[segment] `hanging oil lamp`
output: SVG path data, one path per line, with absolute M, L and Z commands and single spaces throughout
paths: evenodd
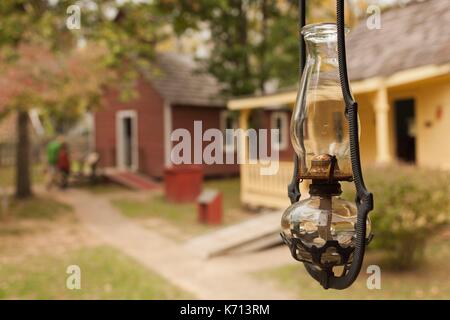
M 366 245 L 371 239 L 369 212 L 373 207 L 373 196 L 364 186 L 360 162 L 357 104 L 353 99 L 350 89 L 346 67 L 344 12 L 344 0 L 337 0 L 337 22 L 305 25 L 305 0 L 300 0 L 299 6 L 301 34 L 300 49 L 300 67 L 302 74 L 296 103 L 291 120 L 291 140 L 296 153 L 293 179 L 288 188 L 291 205 L 283 214 L 281 223 L 282 229 L 281 235 L 296 260 L 303 262 L 309 274 L 325 288 L 344 289 L 352 284 L 358 275 L 362 264 Z M 341 190 L 341 182 L 352 182 L 356 185 L 356 204 L 340 198 Z M 300 201 L 299 182 L 310 179 L 309 198 Z

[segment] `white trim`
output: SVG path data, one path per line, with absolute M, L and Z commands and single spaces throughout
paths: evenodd
M 138 145 L 138 122 L 137 120 L 138 116 L 136 110 L 121 110 L 116 113 L 116 166 L 121 170 L 128 170 L 137 171 L 139 166 Z M 123 133 L 123 118 L 131 118 L 132 124 L 132 163 L 131 168 L 127 168 L 125 165 L 123 149 L 124 148 Z
M 224 110 L 220 112 L 220 130 L 221 130 L 223 134 L 224 139 L 223 137 L 224 149 L 223 147 L 224 152 L 229 153 L 235 152 L 236 148 L 235 145 L 237 144 L 233 142 L 231 145 L 227 145 L 226 142 L 226 129 L 227 117 L 232 113 L 228 110 Z M 238 129 L 239 125 L 237 120 L 236 118 L 233 122 L 233 128 L 227 128 L 230 129 Z
M 274 111 L 276 112 L 272 112 L 270 117 L 271 129 L 276 129 L 276 125 L 277 125 L 276 121 L 279 119 L 281 120 L 281 124 L 280 135 L 281 144 L 279 143 L 274 144 L 272 147 L 278 150 L 286 150 L 288 146 L 288 134 L 289 122 L 287 112 L 283 111 Z
M 89 124 L 88 123 L 89 131 L 89 152 L 95 152 L 96 150 L 96 127 L 95 122 L 96 124 L 95 113 L 90 111 L 89 111 L 85 114 L 87 115 Z
M 92 113 L 93 119 L 93 125 L 91 135 L 92 133 L 92 151 L 95 152 L 99 152 L 97 149 L 97 127 L 96 129 L 97 123 L 97 118 L 98 114 L 95 112 Z
M 237 98 L 229 101 L 227 105 L 228 109 L 232 110 L 251 109 L 264 107 L 272 105 L 285 104 L 290 104 L 295 102 L 297 95 L 297 91 L 289 91 L 287 92 L 282 92 L 274 94 L 258 96 L 254 96 L 242 98 Z
M 170 137 L 173 129 L 172 122 L 172 107 L 170 103 L 168 102 L 164 102 L 163 109 L 164 132 L 164 157 L 165 167 L 169 167 L 171 166 L 171 162 L 170 155 L 171 155 L 172 143 Z
M 438 65 L 432 64 L 413 68 L 399 71 L 386 77 L 377 76 L 361 80 L 351 81 L 351 87 L 353 95 L 363 94 L 376 91 L 384 86 L 388 89 L 394 87 L 435 78 L 450 75 L 450 63 L 444 63 L 446 64 Z M 249 97 L 239 97 L 228 101 L 227 107 L 231 110 L 251 109 L 260 108 L 276 104 L 294 104 L 297 96 L 297 90 L 291 90 L 293 91 L 279 92 L 274 94 L 249 96 Z
M 31 108 L 33 109 L 29 110 L 28 114 L 30 121 L 31 124 L 34 130 L 38 136 L 42 136 L 45 134 L 45 130 L 43 126 L 42 122 L 39 117 L 39 109 L 35 108 Z

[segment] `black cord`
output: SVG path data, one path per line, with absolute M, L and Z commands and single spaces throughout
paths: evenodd
M 299 74 L 302 75 L 304 69 L 306 58 L 305 42 L 301 30 L 306 23 L 306 0 L 299 0 L 298 6 L 299 22 Z M 288 195 L 290 199 L 291 204 L 292 204 L 300 200 L 301 194 L 299 184 L 298 174 L 299 168 L 299 159 L 297 153 L 294 156 L 294 166 L 293 175 L 290 183 L 288 186 Z
M 306 0 L 299 0 L 299 10 L 298 8 L 299 14 L 299 31 L 300 35 L 299 48 L 299 58 L 300 76 L 303 72 L 304 68 L 306 59 L 306 55 L 305 44 L 304 38 L 301 32 L 302 28 L 305 26 L 306 22 Z

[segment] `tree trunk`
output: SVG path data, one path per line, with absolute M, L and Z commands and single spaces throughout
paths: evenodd
M 18 111 L 17 120 L 17 135 L 16 158 L 16 198 L 26 198 L 31 196 L 30 162 L 30 158 L 29 155 L 30 151 L 29 130 L 28 125 L 29 123 L 28 112 L 20 110 L 22 111 Z
M 238 41 L 242 48 L 248 47 L 248 23 L 247 10 L 244 1 L 238 1 L 237 5 L 239 13 L 238 16 L 238 24 L 236 24 L 236 33 L 238 36 Z M 243 68 L 243 75 L 244 79 L 250 79 L 250 65 L 249 54 L 247 54 L 243 60 L 239 61 Z M 242 92 L 239 94 L 248 94 L 246 92 Z M 249 94 L 253 92 L 248 92 Z
M 262 94 L 266 93 L 265 92 L 265 84 L 267 80 L 266 60 L 266 56 L 268 31 L 268 27 L 269 13 L 267 0 L 263 0 L 261 6 L 262 6 L 261 11 L 262 12 L 261 33 L 262 39 L 260 47 L 260 73 L 259 86 Z

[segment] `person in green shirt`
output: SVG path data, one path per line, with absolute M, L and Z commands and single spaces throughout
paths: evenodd
M 48 191 L 55 185 L 57 185 L 57 173 L 58 175 L 57 165 L 58 157 L 61 146 L 64 140 L 62 136 L 58 136 L 57 138 L 50 141 L 47 145 L 47 184 L 46 184 Z

